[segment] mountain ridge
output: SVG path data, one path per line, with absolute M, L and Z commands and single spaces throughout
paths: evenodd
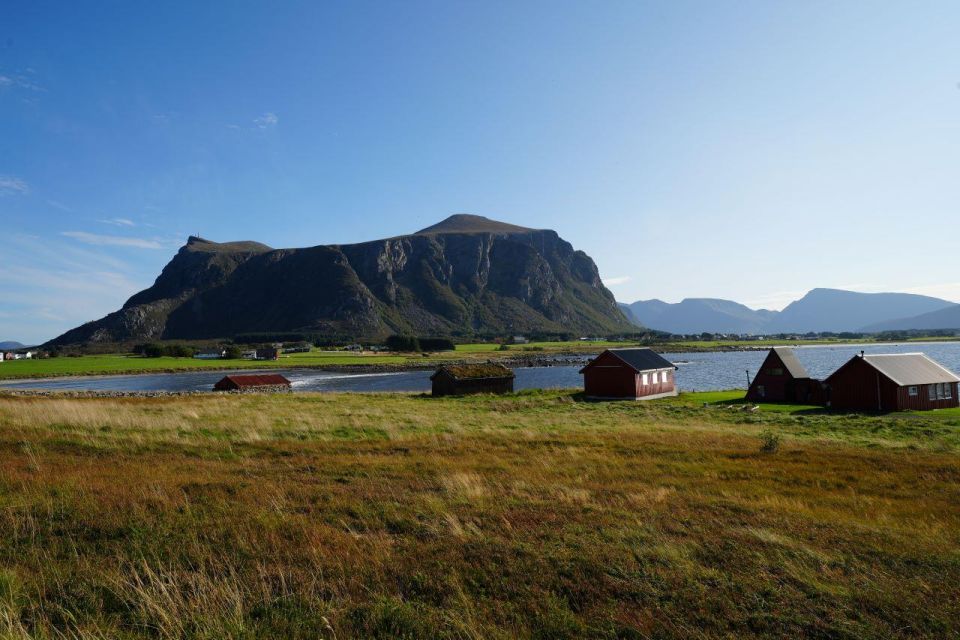
M 637 301 L 626 305 L 633 319 L 650 328 L 675 333 L 736 333 L 743 334 L 866 331 L 889 319 L 911 317 L 921 314 L 948 310 L 954 303 L 942 299 L 914 294 L 898 293 L 865 293 L 827 288 L 814 288 L 799 299 L 792 302 L 781 311 L 754 309 L 730 300 L 706 298 L 686 298 L 678 303 L 667 303 L 657 299 Z
M 917 330 L 960 329 L 960 303 L 954 305 L 915 316 L 885 321 L 868 326 L 867 329 L 873 331 Z
M 551 230 L 536 230 L 460 213 L 414 234 L 352 244 L 276 249 L 251 241 L 220 243 L 192 236 L 164 268 L 152 286 L 131 296 L 120 310 L 59 335 L 50 344 L 106 343 L 171 339 L 223 338 L 243 333 L 297 331 L 372 339 L 395 333 L 462 335 L 481 333 L 583 332 L 604 334 L 629 331 L 631 326 L 602 282 L 594 261 Z

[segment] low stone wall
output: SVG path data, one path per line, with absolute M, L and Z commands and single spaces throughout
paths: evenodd
M 292 392 L 291 386 L 285 385 L 260 385 L 258 386 L 248 387 L 232 390 L 213 390 L 219 394 L 237 394 L 260 393 L 287 393 Z
M 221 391 L 206 390 L 196 391 L 128 391 L 106 390 L 66 390 L 44 389 L 0 389 L 0 398 L 9 397 L 47 397 L 70 398 L 149 398 L 178 397 L 251 394 L 291 393 L 292 389 L 283 385 L 251 388 L 241 390 Z

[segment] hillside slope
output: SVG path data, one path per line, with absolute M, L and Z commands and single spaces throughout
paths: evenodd
M 953 329 L 960 329 L 960 304 L 955 304 L 949 307 L 907 318 L 892 320 L 867 326 L 865 330 L 874 332 L 892 330 L 907 330 L 911 329 L 920 330 Z
M 941 309 L 951 305 L 949 301 L 927 296 L 903 293 L 863 293 L 833 289 L 818 288 L 810 291 L 802 298 L 785 307 L 769 324 L 766 331 L 772 333 L 822 331 L 858 331 L 868 326 L 890 319 L 909 317 Z
M 775 313 L 765 310 L 753 310 L 741 304 L 728 300 L 704 298 L 687 298 L 678 303 L 672 304 L 656 299 L 636 302 L 628 306 L 632 314 L 632 318 L 645 326 L 674 333 L 689 334 L 707 332 L 715 332 L 749 334 L 762 332 L 771 315 Z
M 275 250 L 257 243 L 215 243 L 192 236 L 166 267 L 152 287 L 131 297 L 121 310 L 65 333 L 51 343 L 124 342 L 144 340 L 217 338 L 252 332 L 306 331 L 324 335 L 375 338 L 399 331 L 424 335 L 554 331 L 607 333 L 631 330 L 610 292 L 603 285 L 594 261 L 550 230 L 531 230 L 474 216 L 457 215 L 412 235 L 361 243 Z

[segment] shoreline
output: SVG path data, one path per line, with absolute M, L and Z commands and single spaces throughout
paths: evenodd
M 22 376 L 0 377 L 0 391 L 9 390 L 5 385 L 16 385 L 34 382 L 52 381 L 67 378 L 81 380 L 136 376 L 215 373 L 231 373 L 239 375 L 256 372 L 294 370 L 322 371 L 334 373 L 354 374 L 367 373 L 398 373 L 418 371 L 434 370 L 441 366 L 466 364 L 491 361 L 499 362 L 517 368 L 564 366 L 573 366 L 585 363 L 588 359 L 598 354 L 558 354 L 546 356 L 511 358 L 491 358 L 487 359 L 469 358 L 434 360 L 420 364 L 415 363 L 389 364 L 384 363 L 319 364 L 285 364 L 269 366 L 231 367 L 200 367 L 136 369 L 106 373 L 80 373 L 66 372 L 58 374 L 27 374 Z
M 97 373 L 75 372 L 49 373 L 31 373 L 20 375 L 0 376 L 0 390 L 14 388 L 5 386 L 30 382 L 49 381 L 66 378 L 79 379 L 95 379 L 112 377 L 227 372 L 242 374 L 250 372 L 293 370 L 308 370 L 350 374 L 363 372 L 380 373 L 406 372 L 436 369 L 441 366 L 488 362 L 498 362 L 514 368 L 521 368 L 582 365 L 608 347 L 592 351 L 563 350 L 554 352 L 512 350 L 513 352 L 484 351 L 482 357 L 456 357 L 432 359 L 424 362 L 411 361 L 402 363 L 342 363 L 338 364 L 296 363 L 270 364 L 239 367 L 235 366 L 169 367 L 150 369 L 134 369 Z M 851 342 L 772 345 L 768 344 L 748 345 L 723 345 L 704 347 L 669 344 L 650 348 L 661 354 L 692 353 L 725 353 L 766 351 L 775 346 L 785 346 L 798 349 L 813 348 L 832 348 L 874 346 L 884 345 L 889 346 L 914 345 L 918 346 L 960 343 L 956 340 L 900 342 Z M 625 348 L 642 345 L 624 345 Z

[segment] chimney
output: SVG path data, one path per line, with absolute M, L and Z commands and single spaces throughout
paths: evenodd
M 860 357 L 863 358 L 865 354 L 865 352 L 866 351 L 862 350 L 860 352 Z

